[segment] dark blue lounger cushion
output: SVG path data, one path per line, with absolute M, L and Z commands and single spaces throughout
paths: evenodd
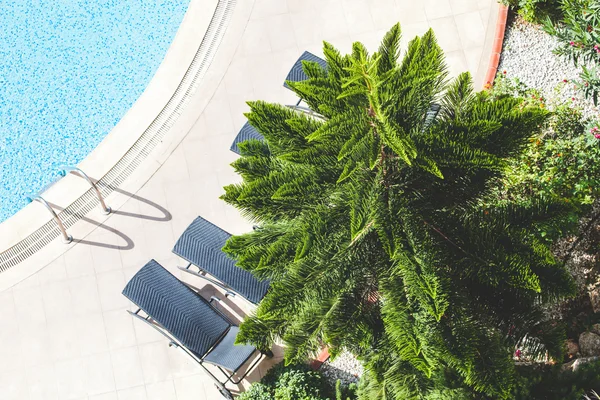
M 264 140 L 264 137 L 248 122 L 246 122 L 234 140 L 230 148 L 230 150 L 237 154 L 241 154 L 238 146 L 239 143 L 249 140 L 249 139 Z
M 232 326 L 223 340 L 205 357 L 205 361 L 214 364 L 222 366 L 232 371 L 236 371 L 241 366 L 250 358 L 256 349 L 254 347 L 247 345 L 235 345 L 235 340 L 239 331 L 239 327 Z
M 180 342 L 200 358 L 204 356 L 230 328 L 230 324 L 204 299 L 174 276 L 157 262 L 155 260 L 151 260 L 137 272 L 124 288 L 123 294 L 168 331 Z
M 327 62 L 321 58 L 307 51 L 305 51 L 296 62 L 288 74 L 284 83 L 284 86 L 289 89 L 289 85 L 287 85 L 287 81 L 297 82 L 306 80 L 309 78 L 304 71 L 302 65 L 302 61 L 309 61 L 316 62 L 325 69 L 327 69 Z
M 174 253 L 192 264 L 201 268 L 254 304 L 259 303 L 269 289 L 270 281 L 260 281 L 249 272 L 237 267 L 234 261 L 221 250 L 231 235 L 215 225 L 207 221 L 201 217 L 197 217 L 179 238 L 173 249 Z

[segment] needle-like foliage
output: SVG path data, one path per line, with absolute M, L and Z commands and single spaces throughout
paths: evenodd
M 468 72 L 449 82 L 442 52 L 432 31 L 411 41 L 400 59 L 400 28 L 397 24 L 386 34 L 378 51 L 370 55 L 362 44 L 354 43 L 351 54 L 343 56 L 330 43 L 323 44 L 328 70 L 306 61 L 304 67 L 309 80 L 289 84 L 319 117 L 304 114 L 279 105 L 251 101 L 250 123 L 264 135 L 265 141 L 250 140 L 240 145 L 242 157 L 232 164 L 244 182 L 226 187 L 223 198 L 260 226 L 254 232 L 230 238 L 224 250 L 237 260 L 239 266 L 273 283 L 270 290 L 252 315 L 243 322 L 238 340 L 266 348 L 278 340 L 285 342 L 287 362 L 302 361 L 327 344 L 334 354 L 343 347 L 351 350 L 365 361 L 367 375 L 361 392 L 364 399 L 458 398 L 469 393 L 481 393 L 498 398 L 508 398 L 514 377 L 512 354 L 515 344 L 526 338 L 539 349 L 561 355 L 560 332 L 540 330 L 539 304 L 571 293 L 573 285 L 566 271 L 531 233 L 532 229 L 559 222 L 566 206 L 539 199 L 519 204 L 494 203 L 488 196 L 489 183 L 503 174 L 508 160 L 519 155 L 547 114 L 542 108 L 519 108 L 520 100 L 508 97 L 492 99 L 484 93 L 475 93 Z

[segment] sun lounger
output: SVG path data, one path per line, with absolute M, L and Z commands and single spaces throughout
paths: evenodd
M 138 307 L 136 312 L 128 312 L 138 319 L 150 325 L 170 341 L 169 345 L 181 349 L 204 369 L 211 377 L 223 395 L 229 399 L 233 399 L 232 393 L 224 386 L 229 382 L 236 384 L 241 382 L 263 356 L 258 357 L 240 378 L 234 381 L 234 374 L 258 351 L 251 345 L 234 345 L 235 338 L 239 329 L 221 312 L 212 306 L 211 302 L 218 299 L 213 298 L 209 303 L 193 289 L 175 277 L 155 260 L 151 260 L 135 274 L 125 287 L 122 293 Z M 207 368 L 204 363 L 214 364 L 225 376 L 225 381 L 218 380 Z
M 231 295 L 239 295 L 254 304 L 259 303 L 269 289 L 270 281 L 259 281 L 254 275 L 236 266 L 234 261 L 221 250 L 231 235 L 220 228 L 201 217 L 197 217 L 183 233 L 176 243 L 173 249 L 174 253 L 189 263 L 187 267 L 180 267 L 183 271 L 188 272 L 207 280 L 224 289 Z M 194 266 L 199 269 L 199 273 L 192 270 Z M 215 278 L 207 277 L 206 273 Z

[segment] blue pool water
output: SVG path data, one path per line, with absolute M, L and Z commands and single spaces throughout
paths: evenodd
M 142 93 L 156 71 L 173 39 L 187 9 L 190 0 L 0 0 L 0 221 L 5 220 L 27 204 L 26 195 L 42 188 L 57 177 L 57 167 L 64 163 L 74 165 L 83 160 L 118 122 Z

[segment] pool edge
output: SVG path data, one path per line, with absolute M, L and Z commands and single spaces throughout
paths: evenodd
M 16 276 L 27 276 L 67 250 L 66 246 L 61 248 L 57 248 L 54 252 L 44 251 L 45 255 L 39 257 L 38 251 L 57 238 L 59 234 L 56 224 L 49 220 L 49 215 L 45 209 L 41 214 L 37 208 L 38 215 L 43 217 L 44 225 L 0 254 L 0 290 L 11 286 L 10 281 L 16 282 Z M 170 110 L 169 116 L 174 120 L 168 128 L 172 128 L 183 111 L 194 91 L 203 85 L 202 77 L 209 71 L 209 66 L 217 54 L 217 49 L 224 37 L 232 16 L 235 0 L 222 0 L 215 5 L 215 9 L 200 45 L 192 52 L 196 55 L 192 58 L 199 64 L 194 79 L 188 82 L 188 86 L 184 88 L 181 87 L 184 80 L 180 81 L 176 89 L 185 94 L 180 105 Z M 163 143 L 161 139 L 169 133 L 167 128 L 161 138 L 151 134 L 147 139 L 147 143 L 139 143 L 143 136 L 136 140 L 134 145 L 129 148 L 126 153 L 119 161 L 123 160 L 134 148 L 138 144 L 137 153 L 143 154 L 145 166 L 144 173 L 136 173 L 134 166 L 125 179 L 129 176 L 143 185 L 166 159 L 172 150 L 185 136 L 186 130 L 184 129 L 173 138 L 165 141 L 170 143 Z M 66 226 L 70 227 L 96 207 L 97 203 L 91 190 L 86 190 L 75 202 L 62 204 L 71 204 L 59 213 Z M 105 174 L 98 174 L 87 158 L 80 165 L 92 176 L 104 176 L 100 179 L 102 191 L 106 194 L 113 191 L 115 185 L 105 179 L 114 168 Z M 64 179 L 52 187 L 49 192 L 56 192 L 60 190 L 60 186 L 72 186 L 79 185 L 80 190 L 85 187 L 80 185 L 82 181 L 74 177 L 69 177 L 73 179 Z M 167 108 L 177 93 L 167 100 L 167 104 L 153 121 L 148 128 L 144 130 L 144 135 L 148 132 Z M 11 268 L 25 260 L 28 260 L 27 264 L 33 264 L 32 268 Z M 110 200 L 118 203 L 128 196 L 118 195 L 112 195 Z M 105 147 L 108 151 L 115 152 L 112 148 L 103 144 L 113 135 L 112 131 L 98 148 Z M 90 153 L 91 158 L 102 158 L 100 150 Z M 160 151 L 153 155 L 148 143 L 152 147 L 161 147 Z M 103 220 L 97 214 L 93 214 L 99 225 Z M 226 67 L 231 58 L 220 61 Z M 5 228 L 10 219 L 0 225 L 0 228 Z M 74 209 L 73 204 L 78 202 L 84 203 Z M 192 3 L 199 4 L 202 0 L 192 0 L 190 8 Z M 194 66 L 183 67 L 183 71 L 189 70 Z M 188 21 L 188 25 L 195 26 L 194 21 Z M 200 114 L 201 110 L 197 111 L 193 120 Z M 213 93 L 206 93 L 204 97 L 210 97 Z M 77 237 L 84 237 L 86 233 L 82 233 Z M 12 279 L 7 275 L 16 275 Z M 152 139 L 157 143 L 151 144 Z M 132 109 L 137 106 L 137 101 Z M 244 8 L 249 8 L 246 4 Z M 203 103 L 207 103 L 207 98 Z M 17 274 L 16 270 L 21 270 Z

